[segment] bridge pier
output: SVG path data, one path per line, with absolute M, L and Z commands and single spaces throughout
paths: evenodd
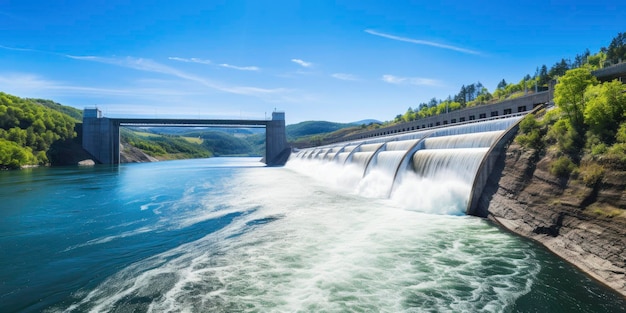
M 108 118 L 102 117 L 101 111 L 97 109 L 85 109 L 83 116 L 83 129 L 82 144 L 84 149 L 94 157 L 96 162 L 103 164 L 119 164 L 119 149 L 120 143 L 119 128 L 119 124 Z
M 85 109 L 83 116 L 83 148 L 93 156 L 96 162 L 103 164 L 120 164 L 120 126 L 128 125 L 155 126 L 197 126 L 218 127 L 222 126 L 229 127 L 266 127 L 266 151 L 262 161 L 269 166 L 277 166 L 284 165 L 289 157 L 290 151 L 286 138 L 285 112 L 272 112 L 272 120 L 197 120 L 191 119 L 187 120 L 181 119 L 129 119 L 105 118 L 99 109 Z
M 286 135 L 285 116 L 284 112 L 272 112 L 272 120 L 266 125 L 266 147 L 265 156 L 262 160 L 269 166 L 281 166 L 286 163 L 291 151 L 288 145 Z

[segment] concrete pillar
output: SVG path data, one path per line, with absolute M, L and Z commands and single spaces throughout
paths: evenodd
M 82 145 L 84 149 L 92 155 L 96 162 L 103 164 L 119 164 L 119 124 L 107 118 L 102 117 L 101 112 L 97 109 L 84 109 Z
M 268 122 L 266 129 L 266 148 L 264 162 L 269 166 L 277 166 L 284 165 L 289 157 L 291 151 L 287 143 L 285 121 L 285 112 L 272 112 L 272 120 Z

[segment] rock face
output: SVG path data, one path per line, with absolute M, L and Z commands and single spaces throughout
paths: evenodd
M 157 159 L 148 155 L 140 149 L 137 148 L 129 144 L 125 143 L 120 143 L 120 163 L 132 163 L 153 162 L 157 162 Z
M 481 198 L 482 215 L 518 234 L 536 240 L 558 255 L 608 286 L 626 296 L 626 188 L 626 171 L 620 170 L 606 172 L 600 183 L 592 188 L 575 179 L 558 179 L 549 172 L 549 157 L 539 158 L 534 151 L 525 150 L 513 142 L 508 148 L 490 177 L 486 188 Z

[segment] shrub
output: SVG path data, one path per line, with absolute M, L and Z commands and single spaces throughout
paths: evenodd
M 617 142 L 622 143 L 626 143 L 626 122 L 622 122 L 617 132 L 616 137 Z
M 591 187 L 595 185 L 600 182 L 604 174 L 605 170 L 602 166 L 596 163 L 590 163 L 580 167 L 580 177 L 587 186 Z
M 515 141 L 524 147 L 539 150 L 543 148 L 543 144 L 542 137 L 538 129 L 536 129 L 527 134 L 523 134 L 519 135 L 515 138 Z
M 599 156 L 603 154 L 608 150 L 607 146 L 603 143 L 600 143 L 591 147 L 591 152 L 592 156 Z
M 561 156 L 556 160 L 551 163 L 550 168 L 550 173 L 557 177 L 568 177 L 576 168 L 576 166 L 569 157 L 565 156 Z
M 541 125 L 536 119 L 534 115 L 530 114 L 522 119 L 519 126 L 520 133 L 515 139 L 515 141 L 524 147 L 529 148 L 535 149 L 539 150 L 543 148 L 543 142 L 542 138 Z
M 619 168 L 626 168 L 626 143 L 616 143 L 608 149 L 605 155 L 607 161 L 611 162 L 615 166 Z
M 548 131 L 547 137 L 549 141 L 556 142 L 558 147 L 560 151 L 568 155 L 573 156 L 578 156 L 580 153 L 583 146 L 584 140 L 577 130 L 575 129 L 567 119 L 560 119 L 553 125 L 552 125 Z

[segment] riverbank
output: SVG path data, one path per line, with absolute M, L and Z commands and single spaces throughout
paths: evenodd
M 519 235 L 537 241 L 562 258 L 571 263 L 592 277 L 626 297 L 626 214 L 624 209 L 626 200 L 626 171 L 608 171 L 596 187 L 588 187 L 578 180 L 565 180 L 557 178 L 549 173 L 549 158 L 538 159 L 533 150 L 525 150 L 513 142 L 506 150 L 506 155 L 502 158 L 493 173 L 481 201 L 486 210 L 483 214 L 503 227 Z

